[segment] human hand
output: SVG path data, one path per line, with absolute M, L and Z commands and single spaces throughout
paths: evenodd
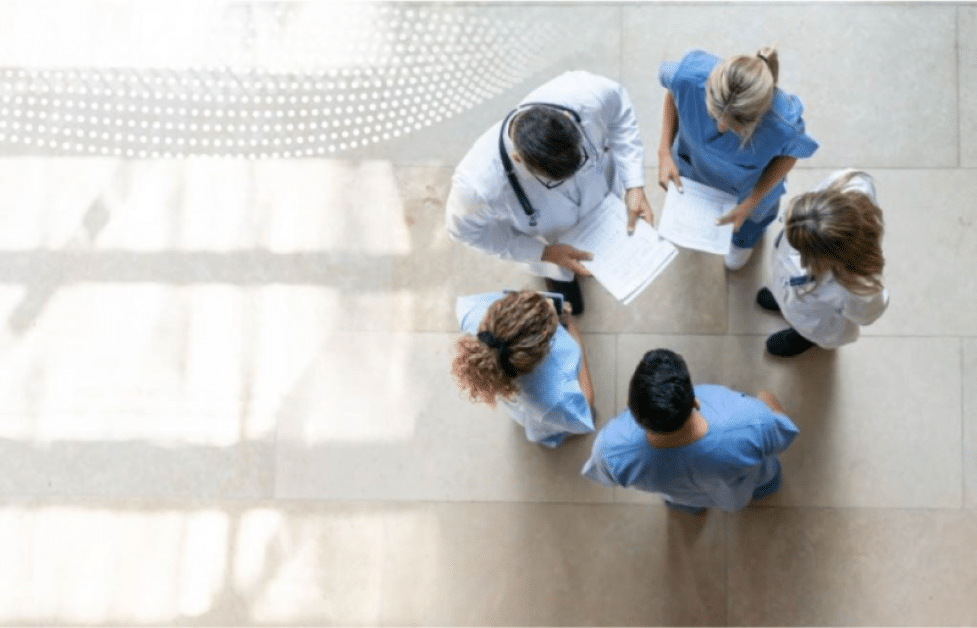
M 718 219 L 716 224 L 719 226 L 732 223 L 734 228 L 734 232 L 738 232 L 742 225 L 749 216 L 754 208 L 754 204 L 748 201 L 744 201 L 736 206 L 728 213 Z
M 627 227 L 628 235 L 633 234 L 636 224 L 637 219 L 639 216 L 652 225 L 653 214 L 642 187 L 635 187 L 627 190 L 625 194 L 625 201 L 628 211 L 628 220 Z
M 765 391 L 759 391 L 756 397 L 773 410 L 782 414 L 785 414 L 785 410 L 776 397 L 772 393 Z
M 582 260 L 592 260 L 593 256 L 591 253 L 577 249 L 571 245 L 559 243 L 558 244 L 548 245 L 544 248 L 543 254 L 541 260 L 553 263 L 581 276 L 591 276 L 591 274 L 583 265 L 579 263 Z
M 677 190 L 681 193 L 683 192 L 679 171 L 669 151 L 664 153 L 659 153 L 658 176 L 658 181 L 661 188 L 667 192 L 669 180 L 674 182 Z

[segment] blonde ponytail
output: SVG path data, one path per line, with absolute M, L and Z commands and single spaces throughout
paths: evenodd
M 764 47 L 753 56 L 742 55 L 730 57 L 717 64 L 710 73 L 706 81 L 707 107 L 709 113 L 717 122 L 722 121 L 741 137 L 741 148 L 745 146 L 765 114 L 772 106 L 779 70 L 779 62 L 776 50 L 772 47 Z

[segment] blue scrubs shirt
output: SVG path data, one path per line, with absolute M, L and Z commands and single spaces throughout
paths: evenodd
M 771 109 L 767 112 L 744 147 L 740 148 L 741 138 L 731 131 L 720 134 L 706 107 L 706 82 L 710 72 L 720 61 L 718 57 L 701 50 L 694 50 L 685 55 L 679 62 L 664 62 L 659 69 L 659 82 L 673 94 L 678 115 L 678 128 L 672 148 L 672 156 L 682 176 L 733 194 L 741 202 L 750 194 L 767 165 L 777 156 L 804 158 L 811 156 L 819 145 L 806 134 L 802 117 L 803 107 L 799 97 L 776 90 Z M 765 195 L 753 210 L 749 220 L 758 223 L 775 215 L 779 200 L 786 190 L 783 179 Z
M 570 434 L 586 434 L 594 431 L 592 412 L 578 381 L 582 361 L 580 348 L 563 326 L 558 325 L 546 357 L 531 373 L 518 376 L 515 381 L 520 390 L 511 400 L 501 399 L 502 403 L 512 418 L 525 427 L 527 440 L 552 448 L 558 447 Z M 484 293 L 475 295 L 459 297 L 456 304 L 456 313 L 462 332 L 477 335 L 480 323 L 490 305 L 505 296 L 505 293 Z
M 609 422 L 597 435 L 590 458 L 580 472 L 593 481 L 604 485 L 629 487 L 662 494 L 665 499 L 677 505 L 697 508 L 714 506 L 731 513 L 747 505 L 757 490 L 779 479 L 779 463 L 776 456 L 791 444 L 799 431 L 789 418 L 773 411 L 760 400 L 718 385 L 698 385 L 694 389 L 702 414 L 709 426 L 707 434 L 693 443 L 671 448 L 655 448 L 648 441 L 644 429 L 637 424 L 627 409 Z

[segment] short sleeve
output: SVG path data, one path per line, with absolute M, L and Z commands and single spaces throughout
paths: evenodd
M 797 426 L 785 415 L 765 408 L 766 417 L 763 422 L 762 432 L 763 448 L 764 454 L 769 455 L 779 454 L 788 448 L 799 433 Z
M 598 484 L 612 487 L 621 485 L 613 472 L 607 459 L 606 454 L 603 450 L 603 433 L 598 435 L 595 441 L 590 458 L 585 462 L 581 469 L 581 475 Z
M 815 140 L 803 132 L 803 122 L 800 122 L 801 132 L 793 137 L 786 145 L 781 153 L 783 155 L 801 159 L 810 157 L 815 153 L 819 146 Z
M 659 68 L 658 78 L 661 85 L 671 91 L 673 80 L 679 66 L 679 62 L 663 62 Z
M 807 158 L 813 155 L 819 147 L 818 143 L 806 133 L 806 126 L 802 117 L 803 105 L 797 96 L 787 96 L 785 109 L 789 112 L 784 116 L 789 122 L 792 132 L 788 140 L 779 154 L 800 159 Z
M 575 390 L 568 391 L 562 397 L 558 406 L 550 409 L 543 418 L 543 422 L 561 426 L 565 431 L 576 434 L 586 434 L 594 431 L 593 419 L 590 407 L 578 384 Z

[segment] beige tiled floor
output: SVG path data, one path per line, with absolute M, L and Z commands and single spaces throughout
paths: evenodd
M 970 3 L 791 3 L 353 4 L 303 2 L 127 3 L 106 0 L 66 3 L 23 1 L 0 5 L 0 317 L 0 550 L 0 625 L 977 625 L 977 270 L 977 5 Z M 530 445 L 501 410 L 472 404 L 457 391 L 448 369 L 458 331 L 452 307 L 458 294 L 541 285 L 519 268 L 453 243 L 442 226 L 453 166 L 475 139 L 531 88 L 564 70 L 583 68 L 622 81 L 632 96 L 646 143 L 649 198 L 660 209 L 663 195 L 654 184 L 662 98 L 656 67 L 695 46 L 726 54 L 780 42 L 783 86 L 804 98 L 808 128 L 822 148 L 789 175 L 788 196 L 804 191 L 838 167 L 862 166 L 875 176 L 888 227 L 884 243 L 891 308 L 856 344 L 783 362 L 763 353 L 764 337 L 785 324 L 752 302 L 768 271 L 771 236 L 743 271 L 728 275 L 718 257 L 685 251 L 632 305 L 622 306 L 591 280 L 583 283 L 589 310 L 580 322 L 596 389 L 599 426 L 623 409 L 628 376 L 644 350 L 664 345 L 686 355 L 696 380 L 777 393 L 803 432 L 784 458 L 781 492 L 733 516 L 714 511 L 702 518 L 667 512 L 655 495 L 592 485 L 577 475 L 593 437 L 575 438 L 554 452 Z M 260 121 L 252 133 L 238 121 L 245 112 Z

